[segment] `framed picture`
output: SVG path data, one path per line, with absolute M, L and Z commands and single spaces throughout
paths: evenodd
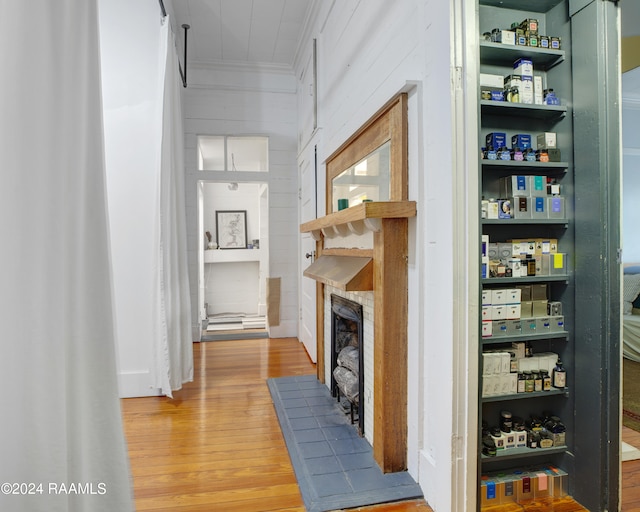
M 246 210 L 241 211 L 216 211 L 217 242 L 220 249 L 245 249 L 247 246 L 247 233 Z

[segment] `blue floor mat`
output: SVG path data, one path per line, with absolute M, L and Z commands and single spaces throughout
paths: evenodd
M 423 497 L 419 486 L 407 472 L 383 474 L 373 457 L 371 445 L 365 439 L 360 437 L 325 385 L 321 384 L 314 375 L 267 379 L 270 391 L 307 512 L 324 512 L 338 509 L 355 507 Z

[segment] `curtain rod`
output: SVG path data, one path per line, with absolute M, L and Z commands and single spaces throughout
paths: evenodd
M 190 25 L 186 24 L 182 24 L 182 28 L 184 29 L 184 67 L 184 72 L 180 62 L 178 60 L 179 67 L 179 71 L 183 86 L 185 89 L 187 86 L 187 32 L 190 28 Z M 161 9 L 162 16 L 164 19 L 167 15 L 163 0 L 159 0 L 160 9 Z

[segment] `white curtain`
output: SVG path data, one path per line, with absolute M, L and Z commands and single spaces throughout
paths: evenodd
M 172 390 L 180 389 L 183 383 L 193 380 L 193 353 L 191 334 L 191 310 L 187 255 L 185 195 L 182 116 L 181 107 L 181 84 L 175 47 L 168 16 L 163 23 L 160 48 L 161 72 L 163 91 L 160 173 L 158 196 L 159 206 L 159 222 L 156 234 L 158 253 L 157 291 L 156 302 L 159 319 L 156 325 L 159 330 L 156 343 L 156 374 L 158 378 L 158 386 L 166 396 L 172 396 Z
M 131 484 L 117 389 L 104 168 L 97 0 L 0 0 L 0 221 L 0 267 L 3 273 L 0 288 L 0 383 L 2 387 L 0 433 L 0 510 L 18 512 L 133 511 Z

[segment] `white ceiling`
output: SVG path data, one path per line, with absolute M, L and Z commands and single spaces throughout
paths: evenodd
M 191 27 L 188 33 L 188 65 L 216 65 L 223 64 L 268 65 L 292 67 L 307 14 L 313 0 L 170 0 L 176 28 L 188 23 Z M 178 29 L 178 40 L 184 38 L 182 29 Z

